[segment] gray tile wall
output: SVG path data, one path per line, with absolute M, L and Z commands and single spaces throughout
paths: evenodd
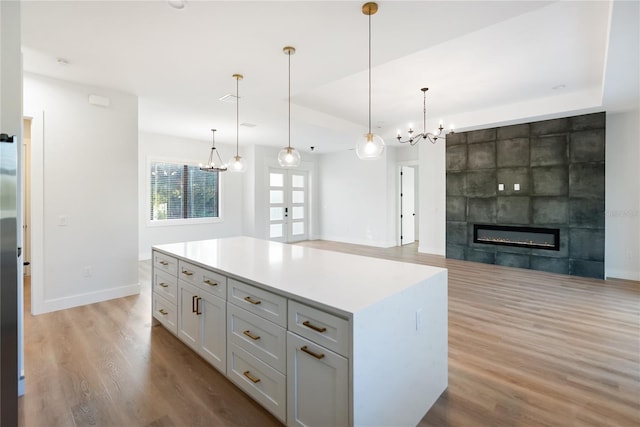
M 605 169 L 605 112 L 598 113 L 448 135 L 446 141 L 446 214 L 447 226 L 446 256 L 452 258 L 589 277 L 604 278 L 604 231 L 605 205 L 604 200 Z M 533 226 L 560 229 L 560 251 L 551 251 L 473 243 L 473 223 Z M 504 184 L 504 190 L 498 190 L 499 183 Z M 520 184 L 520 190 L 514 190 L 514 184 Z

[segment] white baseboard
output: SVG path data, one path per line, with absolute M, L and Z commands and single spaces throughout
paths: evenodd
M 140 283 L 93 292 L 54 299 L 44 301 L 42 305 L 43 310 L 32 314 L 36 315 L 81 306 L 118 298 L 140 294 Z
M 395 241 L 390 241 L 384 242 L 374 241 L 362 239 L 356 239 L 346 238 L 334 236 L 322 236 L 318 238 L 321 240 L 334 241 L 344 243 L 361 245 L 368 246 L 384 248 L 388 248 L 398 246 Z
M 149 260 L 153 257 L 152 256 L 151 250 L 147 250 L 149 251 L 141 252 L 139 253 L 138 260 L 141 261 Z
M 440 248 L 430 247 L 418 245 L 418 252 L 421 253 L 436 255 L 442 256 L 446 256 L 446 255 L 445 251 Z
M 640 271 L 636 271 L 616 269 L 606 269 L 605 276 L 608 279 L 619 279 L 636 281 L 640 281 Z

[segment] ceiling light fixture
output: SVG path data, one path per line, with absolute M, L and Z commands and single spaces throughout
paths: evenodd
M 229 166 L 231 172 L 244 172 L 246 169 L 246 163 L 244 159 L 239 155 L 239 98 L 239 81 L 243 79 L 243 75 L 239 74 L 233 74 L 233 76 L 236 80 L 236 154 L 230 162 Z
M 384 153 L 384 141 L 380 136 L 372 133 L 371 128 L 371 16 L 377 12 L 379 6 L 374 2 L 367 2 L 362 7 L 362 13 L 369 16 L 369 43 L 368 47 L 369 51 L 368 76 L 369 81 L 368 86 L 368 132 L 358 139 L 356 146 L 356 153 L 360 159 L 372 159 L 379 158 Z
M 172 8 L 180 10 L 183 9 L 186 5 L 186 1 L 184 0 L 168 0 L 167 2 Z
M 220 155 L 215 146 L 215 135 L 216 129 L 211 129 L 213 135 L 211 152 L 210 153 L 208 162 L 206 166 L 200 166 L 200 171 L 211 172 L 223 172 L 227 170 L 227 165 L 223 163 Z
M 278 162 L 280 166 L 291 168 L 298 167 L 300 163 L 301 159 L 299 152 L 291 147 L 291 55 L 295 54 L 295 47 L 287 46 L 283 48 L 284 55 L 285 53 L 288 57 L 288 68 L 289 72 L 288 85 L 288 146 L 283 148 L 278 154 Z
M 408 143 L 412 146 L 416 144 L 422 139 L 426 139 L 430 142 L 435 144 L 438 139 L 445 139 L 445 136 L 441 134 L 444 129 L 442 120 L 440 121 L 437 129 L 433 132 L 426 132 L 426 93 L 429 88 L 423 88 L 419 89 L 423 92 L 423 132 L 414 136 L 414 131 L 411 125 L 409 126 L 408 135 L 408 139 L 402 141 L 402 136 L 399 129 L 396 137 L 399 143 Z M 454 133 L 454 128 L 451 124 L 449 133 Z

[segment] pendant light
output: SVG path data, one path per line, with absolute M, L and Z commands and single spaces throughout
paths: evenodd
M 232 172 L 244 172 L 246 169 L 246 162 L 239 154 L 239 93 L 238 86 L 239 88 L 239 81 L 243 79 L 243 75 L 239 74 L 233 74 L 233 76 L 236 80 L 236 155 L 230 160 L 229 165 L 229 170 Z
M 384 141 L 380 136 L 372 133 L 371 128 L 371 16 L 377 12 L 379 6 L 374 2 L 367 2 L 362 7 L 362 12 L 369 17 L 369 48 L 368 91 L 368 132 L 358 139 L 356 146 L 356 153 L 360 159 L 372 159 L 379 158 L 384 153 Z
M 205 166 L 201 166 L 200 169 L 201 171 L 210 172 L 223 172 L 227 170 L 227 165 L 223 163 L 220 155 L 215 146 L 215 135 L 216 129 L 211 129 L 213 134 L 212 139 L 212 146 L 208 162 Z
M 283 48 L 284 55 L 285 53 L 288 57 L 288 67 L 289 71 L 288 86 L 288 146 L 283 148 L 278 155 L 278 162 L 281 167 L 294 168 L 300 165 L 301 158 L 298 151 L 291 147 L 291 56 L 296 52 L 295 47 L 287 46 Z

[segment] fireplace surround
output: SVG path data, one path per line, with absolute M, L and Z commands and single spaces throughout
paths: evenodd
M 448 258 L 596 278 L 604 278 L 605 202 L 605 113 L 596 113 L 452 134 L 446 138 L 446 254 Z M 473 225 L 485 225 L 560 230 L 553 247 L 549 248 L 547 238 L 536 233 L 532 236 L 511 233 L 504 236 L 492 236 L 483 233 L 496 231 L 486 228 L 478 235 Z M 543 241 L 535 242 L 541 236 Z

